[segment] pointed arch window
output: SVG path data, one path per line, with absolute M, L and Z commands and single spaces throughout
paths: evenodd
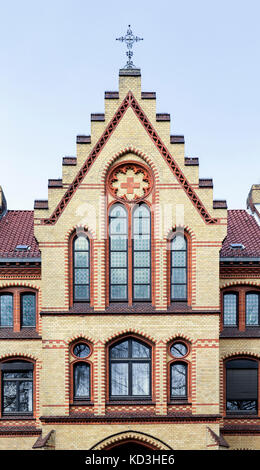
M 73 285 L 74 301 L 90 301 L 90 245 L 88 237 L 82 234 L 75 237 L 73 241 Z
M 151 347 L 144 343 L 131 338 L 127 339 L 124 339 L 111 346 L 109 353 L 110 377 L 110 399 L 138 399 L 151 398 Z
M 187 301 L 187 240 L 184 234 L 176 234 L 171 241 L 171 301 Z
M 151 299 L 151 230 L 150 209 L 146 204 L 142 204 L 134 208 L 133 215 L 133 301 L 150 301 Z
M 126 210 L 122 204 L 114 204 L 110 210 L 109 219 L 109 235 L 110 281 L 110 301 L 128 301 L 128 215 Z

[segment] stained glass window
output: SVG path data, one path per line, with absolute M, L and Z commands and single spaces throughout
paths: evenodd
M 143 343 L 130 338 L 120 342 L 110 348 L 110 398 L 134 398 L 138 397 L 143 398 L 149 398 L 151 395 L 151 348 Z
M 74 301 L 90 301 L 90 258 L 89 239 L 85 235 L 80 235 L 74 239 L 73 246 L 73 260 L 74 292 Z
M 182 234 L 178 234 L 171 240 L 171 301 L 183 301 L 187 300 L 187 242 L 185 236 Z

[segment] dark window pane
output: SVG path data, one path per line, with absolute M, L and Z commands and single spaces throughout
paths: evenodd
M 126 252 L 122 252 L 118 251 L 120 252 L 111 252 L 111 267 L 126 267 L 127 265 L 127 254 Z
M 115 205 L 111 208 L 110 215 L 111 219 L 113 217 L 119 218 L 117 217 L 126 217 L 126 212 L 122 205 Z
M 114 396 L 127 396 L 129 392 L 128 389 L 128 364 L 126 363 L 112 363 L 111 366 L 111 395 Z
M 87 238 L 88 237 L 80 236 L 74 241 L 74 249 L 77 250 L 84 251 L 88 251 L 89 249 L 89 242 Z
M 176 397 L 185 397 L 186 395 L 187 379 L 187 368 L 186 364 L 173 364 L 171 367 L 171 395 L 173 398 Z
M 139 300 L 145 300 L 150 298 L 150 286 L 148 285 L 134 285 L 134 299 Z
M 0 298 L 0 326 L 12 326 L 13 324 L 13 297 L 10 293 L 5 295 L 1 295 Z
M 246 399 L 248 400 L 253 399 L 257 399 L 257 383 L 258 369 L 226 369 L 227 391 L 227 400 L 241 400 Z
M 132 394 L 135 396 L 149 396 L 150 392 L 150 370 L 149 363 L 133 363 L 132 366 Z
M 111 285 L 111 300 L 127 300 L 127 286 L 123 285 Z
M 186 269 L 184 268 L 173 268 L 172 277 L 174 285 L 175 284 L 186 284 Z
M 32 382 L 23 382 L 23 381 L 19 383 L 19 412 L 23 412 L 25 413 L 32 412 L 32 386 Z
M 112 251 L 126 251 L 127 249 L 127 237 L 124 235 L 111 235 L 110 237 L 110 241 L 111 245 L 110 246 Z
M 35 326 L 36 320 L 36 314 L 35 295 L 33 294 L 27 294 L 21 296 L 22 306 L 22 326 Z
M 173 238 L 172 243 L 172 249 L 175 250 L 186 250 L 186 239 L 184 235 L 177 235 Z
M 134 267 L 149 267 L 150 265 L 150 251 L 148 252 L 144 252 L 138 251 L 134 253 Z
M 111 357 L 111 358 L 115 359 L 120 358 L 128 358 L 129 354 L 129 342 L 127 341 L 125 341 L 118 344 L 111 348 L 111 353 L 110 351 Z
M 90 396 L 90 366 L 87 364 L 82 363 L 84 364 L 76 364 L 74 367 L 74 394 L 75 398 L 89 398 Z
M 185 267 L 186 265 L 186 252 L 184 251 L 173 251 L 172 254 L 172 262 L 174 267 Z
M 185 344 L 181 343 L 174 343 L 170 350 L 172 355 L 177 358 L 185 356 L 187 354 L 188 350 Z
M 33 409 L 33 370 L 14 370 L 11 372 L 2 372 L 3 388 L 2 386 L 3 394 L 3 414 L 8 413 L 12 414 L 19 413 L 32 413 Z M 15 363 L 10 363 L 6 364 L 7 368 L 10 364 L 11 369 L 15 367 Z M 22 362 L 17 363 L 17 367 L 20 368 L 24 365 Z M 25 367 L 26 367 L 28 363 L 24 363 Z
M 84 268 L 76 268 L 74 271 L 74 278 L 75 284 L 89 284 L 89 270 Z
M 240 411 L 257 413 L 257 401 L 255 400 L 249 400 L 251 401 L 245 400 L 234 400 L 232 401 L 227 401 L 227 411 L 235 412 Z
M 225 294 L 223 298 L 224 306 L 224 325 L 227 326 L 235 326 L 237 323 L 237 295 L 235 294 Z
M 171 294 L 172 292 L 172 299 L 175 300 L 185 300 L 187 297 L 186 289 L 186 285 L 172 285 Z
M 79 343 L 74 347 L 73 351 L 74 355 L 78 357 L 83 358 L 87 357 L 90 353 L 90 349 L 88 345 L 84 343 Z
M 250 293 L 252 294 L 246 294 L 246 325 L 250 326 L 259 325 L 259 294 Z
M 150 356 L 150 347 L 147 346 L 139 342 L 133 340 L 132 343 L 132 357 L 135 358 L 149 358 Z
M 141 269 L 142 268 L 138 269 L 136 268 L 134 271 L 134 283 L 137 284 L 149 284 L 150 280 L 150 270 L 149 268 Z
M 89 287 L 86 285 L 76 285 L 75 288 L 75 300 L 89 300 Z
M 127 219 L 125 218 L 111 218 L 110 221 L 110 234 L 126 234 L 127 232 Z
M 111 283 L 114 284 L 126 284 L 127 282 L 127 270 L 125 269 L 111 269 Z
M 89 256 L 88 252 L 75 252 L 74 258 L 75 260 L 75 267 L 82 267 L 87 268 L 89 264 Z

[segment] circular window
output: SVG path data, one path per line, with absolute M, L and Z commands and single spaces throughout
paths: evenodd
M 177 342 L 175 343 L 174 343 L 170 349 L 171 354 L 176 358 L 180 358 L 186 356 L 188 352 L 188 348 L 187 347 L 184 343 Z
M 73 349 L 73 354 L 77 357 L 81 358 L 85 358 L 90 355 L 90 349 L 88 345 L 84 343 L 79 343 L 75 345 Z

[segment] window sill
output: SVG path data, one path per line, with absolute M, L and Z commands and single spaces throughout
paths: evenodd
M 12 420 L 16 420 L 14 421 L 21 420 L 27 420 L 36 421 L 36 418 L 34 416 L 30 415 L 21 415 L 17 414 L 15 415 L 7 415 L 1 416 L 0 421 L 2 421 L 8 420 L 6 421 Z
M 248 414 L 239 412 L 235 413 L 234 412 L 230 414 L 228 412 L 224 418 L 225 419 L 239 419 L 260 419 L 258 413 L 254 413 Z
M 131 398 L 123 400 L 115 399 L 110 399 L 112 400 L 106 403 L 107 406 L 120 405 L 155 405 L 155 402 L 153 402 L 149 399 L 145 400 L 137 400 Z
M 71 404 L 71 406 L 80 406 L 84 405 L 85 407 L 85 405 L 90 406 L 94 406 L 94 403 L 90 401 L 82 400 L 83 401 L 77 400 L 79 401 L 73 401 Z
M 192 403 L 187 400 L 183 399 L 179 400 L 172 400 L 167 403 L 169 405 L 192 405 Z

